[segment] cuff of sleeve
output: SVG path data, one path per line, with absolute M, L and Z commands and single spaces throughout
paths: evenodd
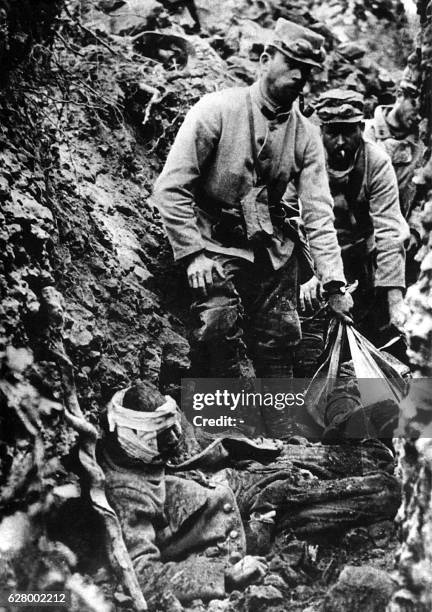
M 337 280 L 332 280 L 323 284 L 323 289 L 329 294 L 336 292 L 342 287 L 346 286 L 345 282 L 344 282 Z
M 178 262 L 186 266 L 197 256 L 202 253 L 204 253 L 204 248 L 203 248 L 177 259 Z
M 396 268 L 396 266 L 392 269 L 388 267 L 387 269 L 383 270 L 377 269 L 375 275 L 374 283 L 375 289 L 379 287 L 387 289 L 398 288 L 405 289 L 405 265 Z
M 325 266 L 324 275 L 323 273 L 323 269 L 317 266 L 317 274 L 320 281 L 323 287 L 331 283 L 337 283 L 341 286 L 346 286 L 346 280 L 342 266 L 334 266 L 332 270 L 329 266 Z
M 174 253 L 174 257 L 176 261 L 180 262 L 186 260 L 186 258 L 191 257 L 200 253 L 204 251 L 205 249 L 204 243 L 201 240 L 200 242 L 188 247 L 184 247 L 180 249 L 177 248 Z

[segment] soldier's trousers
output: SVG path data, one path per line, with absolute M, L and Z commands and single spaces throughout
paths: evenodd
M 295 254 L 281 269 L 274 271 L 266 251 L 256 253 L 255 262 L 251 263 L 241 258 L 219 254 L 207 254 L 220 263 L 225 273 L 225 280 L 214 275 L 214 283 L 206 296 L 197 292 L 192 306 L 193 328 L 190 339 L 193 375 L 199 377 L 225 378 L 274 377 L 283 378 L 292 376 L 293 348 L 300 340 L 301 334 L 297 307 L 297 260 Z

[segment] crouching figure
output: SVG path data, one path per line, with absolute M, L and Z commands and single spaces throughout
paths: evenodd
M 117 514 L 121 524 L 125 542 L 144 594 L 147 598 L 169 589 L 183 604 L 195 599 L 208 600 L 225 597 L 228 590 L 241 587 L 263 576 L 266 572 L 265 561 L 260 557 L 245 556 L 246 546 L 245 535 L 234 493 L 228 486 L 207 484 L 203 477 L 200 483 L 190 478 L 165 474 L 166 463 L 175 453 L 181 434 L 180 415 L 175 401 L 169 396 L 163 396 L 150 385 L 139 383 L 115 394 L 108 407 L 104 438 L 100 451 L 100 461 L 105 473 L 107 498 Z

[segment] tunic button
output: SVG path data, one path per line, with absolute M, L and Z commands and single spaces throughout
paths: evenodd
M 237 538 L 239 534 L 238 531 L 234 530 L 232 530 L 229 535 L 231 537 L 229 538 L 235 539 Z
M 230 513 L 232 510 L 233 509 L 231 504 L 227 503 L 223 505 L 223 511 L 226 513 Z

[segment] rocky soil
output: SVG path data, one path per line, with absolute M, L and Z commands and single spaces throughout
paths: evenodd
M 103 0 L 18 2 L 0 2 L 0 56 L 3 64 L 0 91 L 0 268 L 0 354 L 2 373 L 0 384 L 0 583 L 8 588 L 60 590 L 66 583 L 74 598 L 73 610 L 130 610 L 130 600 L 111 573 L 104 549 L 100 518 L 76 496 L 80 469 L 76 447 L 78 433 L 65 412 L 68 390 L 59 362 L 59 344 L 72 362 L 78 402 L 88 422 L 96 426 L 101 412 L 112 393 L 138 377 L 175 392 L 180 378 L 188 369 L 187 294 L 181 271 L 174 264 L 150 195 L 153 183 L 186 110 L 207 91 L 254 80 L 259 53 L 273 19 L 283 16 L 323 32 L 330 55 L 325 77 L 315 82 L 306 97 L 306 106 L 323 87 L 347 82 L 365 93 L 371 113 L 375 104 L 391 99 L 399 73 L 413 44 L 400 2 L 343 0 L 316 1 L 197 0 L 198 20 L 185 6 L 154 0 Z M 387 524 L 342 535 L 342 542 L 280 542 L 270 557 L 272 571 L 262 584 L 232 595 L 229 602 L 193 603 L 192 610 L 285 610 L 289 600 L 289 610 L 382 610 L 373 603 L 393 590 L 387 571 L 393 569 L 396 543 L 394 526 Z M 157 603 L 155 610 L 179 610 L 169 598 Z M 359 570 L 345 569 L 335 587 L 342 566 L 367 566 Z M 345 593 L 357 593 L 353 601 L 344 601 Z M 156 38 L 142 32 L 155 31 L 166 33 Z

